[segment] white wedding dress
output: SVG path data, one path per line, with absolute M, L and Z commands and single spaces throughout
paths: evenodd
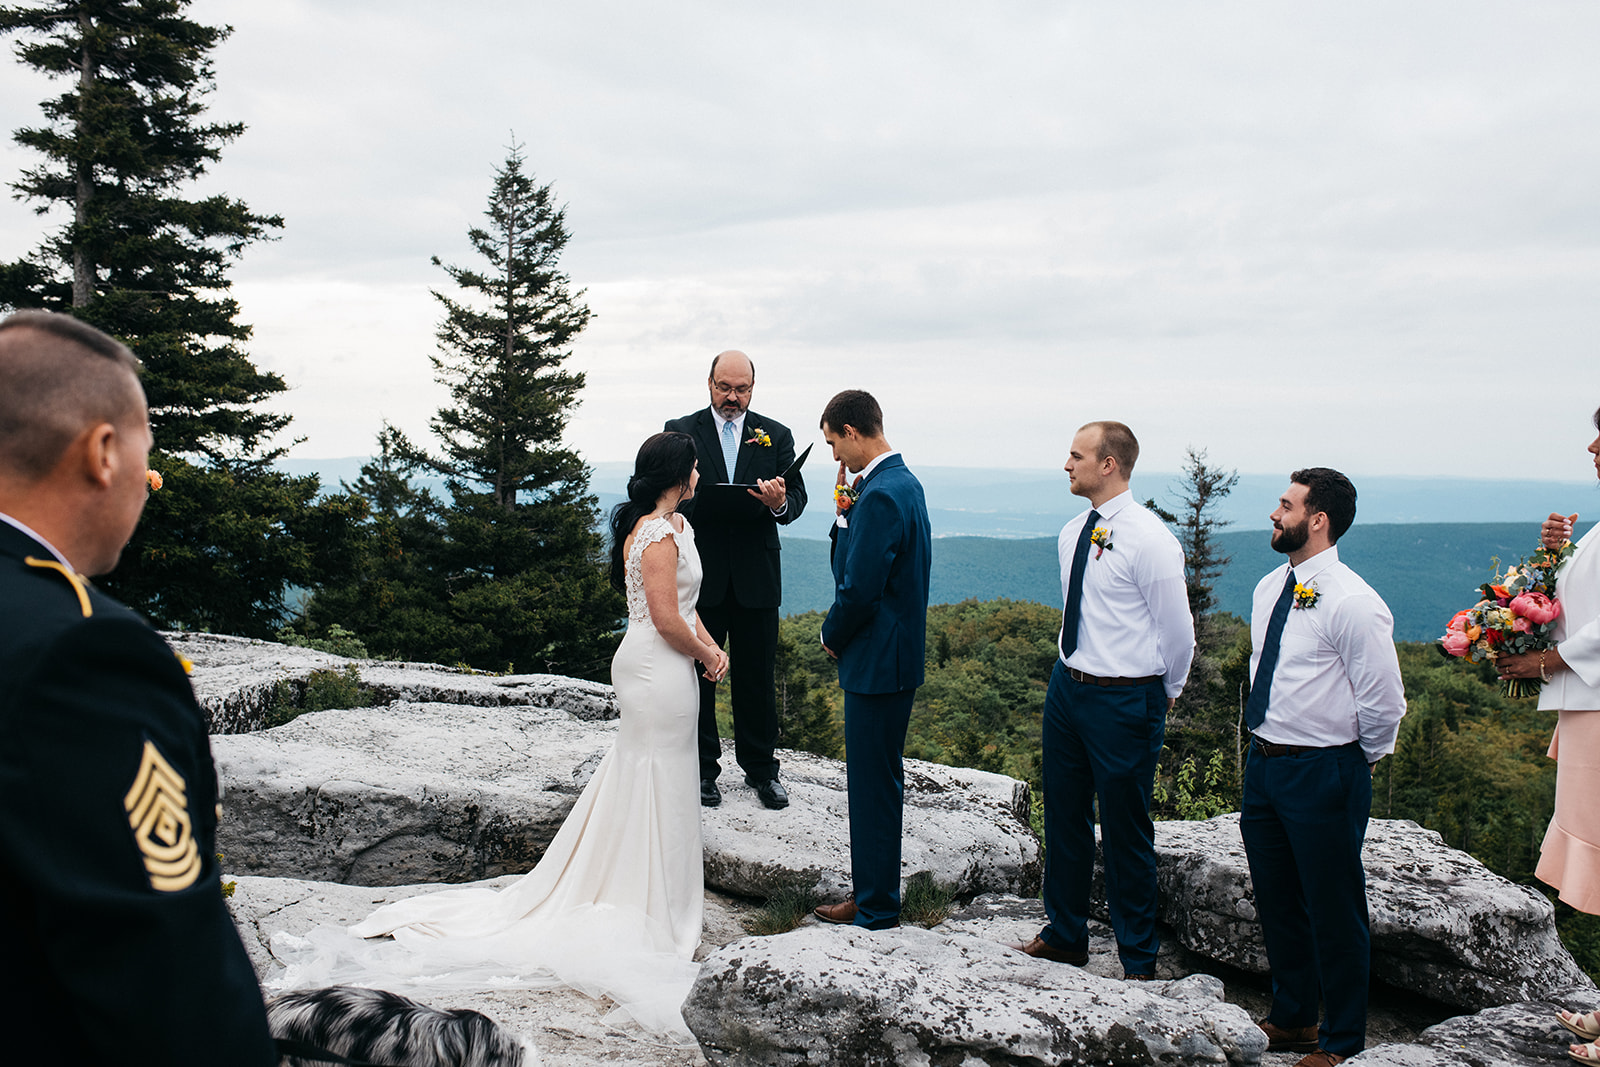
M 608 1021 L 635 1024 L 676 1044 L 693 1044 L 680 1008 L 699 970 L 692 958 L 700 942 L 704 896 L 697 751 L 698 687 L 696 663 L 669 646 L 650 621 L 640 569 L 643 550 L 666 537 L 677 541 L 677 610 L 692 627 L 703 572 L 688 522 L 680 533 L 666 516 L 639 524 L 625 564 L 629 625 L 611 666 L 620 715 L 618 736 L 535 869 L 507 887 L 448 890 L 393 902 L 347 930 L 320 928 L 304 939 L 275 934 L 272 948 L 290 967 L 275 985 L 286 989 L 329 984 L 379 985 L 400 992 L 469 987 L 570 987 L 617 1004 Z

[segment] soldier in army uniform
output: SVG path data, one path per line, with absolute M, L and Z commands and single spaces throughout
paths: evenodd
M 214 845 L 218 790 L 205 725 L 180 661 L 148 623 L 85 580 L 113 569 L 143 509 L 151 434 L 135 359 L 123 345 L 68 316 L 21 311 L 0 322 L 0 944 L 0 1008 L 8 1063 L 98 1063 L 267 1067 L 278 1062 L 268 1030 L 260 988 L 221 895 Z

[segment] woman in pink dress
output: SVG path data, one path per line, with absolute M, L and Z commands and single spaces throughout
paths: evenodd
M 1556 647 L 1546 651 L 1499 657 L 1497 664 L 1501 678 L 1539 678 L 1544 682 L 1538 707 L 1558 709 L 1558 725 L 1548 753 L 1558 761 L 1555 812 L 1543 842 L 1536 877 L 1558 890 L 1560 899 L 1581 912 L 1600 915 L 1600 524 L 1596 524 L 1580 541 L 1558 575 L 1556 593 L 1563 609 L 1555 624 Z M 1561 1012 L 1561 1023 L 1586 1042 L 1569 1048 L 1573 1059 L 1600 1063 L 1600 1011 Z M 1547 548 L 1557 548 L 1569 539 L 1577 516 L 1553 514 L 1542 524 L 1542 541 Z M 1587 446 L 1600 476 L 1600 436 Z M 1596 411 L 1593 424 L 1600 431 L 1600 410 Z

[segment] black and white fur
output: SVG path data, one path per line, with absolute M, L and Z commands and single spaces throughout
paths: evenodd
M 334 987 L 285 993 L 266 1005 L 272 1036 L 306 1042 L 346 1058 L 391 1067 L 536 1067 L 536 1054 L 519 1039 L 483 1014 L 469 1009 L 439 1010 L 386 991 L 352 987 Z M 285 1055 L 280 1067 L 311 1067 L 328 1062 Z

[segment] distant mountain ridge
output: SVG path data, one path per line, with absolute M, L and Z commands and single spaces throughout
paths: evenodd
M 1595 481 L 1526 481 L 1366 476 L 1355 479 L 1360 494 L 1358 522 L 1340 543 L 1341 556 L 1382 595 L 1395 615 L 1397 640 L 1430 640 L 1439 635 L 1452 613 L 1474 602 L 1476 586 L 1490 577 L 1493 557 L 1508 563 L 1535 550 L 1539 523 L 1550 512 L 1600 514 Z M 1086 504 L 1069 493 L 1064 472 L 927 467 L 914 469 L 925 486 L 935 537 L 932 603 L 1005 597 L 1062 605 L 1055 535 Z M 1269 546 L 1267 517 L 1288 480 L 1285 475 L 1244 475 L 1217 513 L 1236 524 L 1218 536 L 1232 562 L 1216 585 L 1221 609 L 1248 617 L 1250 594 L 1260 577 L 1283 561 Z M 826 609 L 833 599 L 826 535 L 834 513 L 827 495 L 836 469 L 820 447 L 806 466 L 811 502 L 799 521 L 783 528 L 784 613 Z M 319 473 L 328 489 L 356 480 L 366 457 L 279 461 L 289 473 Z M 595 463 L 591 485 L 605 512 L 620 501 L 631 463 Z M 1133 485 L 1136 498 L 1174 507 L 1178 474 L 1137 473 Z M 419 479 L 444 495 L 438 479 Z M 1580 534 L 1593 523 L 1580 520 Z
M 1365 524 L 1536 522 L 1553 511 L 1600 513 L 1600 501 L 1595 480 L 1547 481 L 1445 477 L 1360 476 L 1354 479 L 1360 493 L 1358 522 Z M 1052 538 L 1066 521 L 1083 510 L 1086 503 L 1070 494 L 1066 475 L 1058 468 L 1027 470 L 923 466 L 911 465 L 925 487 L 935 537 Z M 1240 530 L 1262 530 L 1289 478 L 1284 474 L 1241 474 L 1236 488 L 1217 507 L 1217 516 Z M 826 539 L 833 512 L 827 498 L 836 470 L 824 444 L 814 449 L 804 471 L 812 502 L 800 519 L 783 529 L 789 537 Z M 278 466 L 294 474 L 318 473 L 329 490 L 344 482 L 354 483 L 367 456 L 330 459 L 285 459 Z M 605 512 L 622 500 L 631 463 L 607 462 L 592 465 L 591 487 Z M 1180 474 L 1138 471 L 1132 489 L 1140 502 L 1154 496 L 1159 504 L 1174 509 Z M 418 479 L 444 497 L 441 479 Z
M 1385 600 L 1394 616 L 1396 640 L 1425 642 L 1440 636 L 1453 613 L 1477 601 L 1477 587 L 1491 577 L 1495 556 L 1505 566 L 1537 548 L 1538 523 L 1498 523 L 1356 524 L 1339 543 L 1340 559 L 1358 572 Z M 956 537 L 941 539 L 934 546 L 930 603 L 951 603 L 970 598 L 1032 600 L 1058 608 L 1063 604 L 1056 538 L 1019 540 Z M 1254 531 L 1223 534 L 1218 541 L 1231 562 L 1215 585 L 1220 608 L 1248 619 L 1252 592 L 1260 578 L 1285 560 L 1271 548 L 1268 534 Z M 800 538 L 783 539 L 784 614 L 827 609 L 833 593 L 827 543 Z M 1580 522 L 1577 537 L 1594 523 Z

